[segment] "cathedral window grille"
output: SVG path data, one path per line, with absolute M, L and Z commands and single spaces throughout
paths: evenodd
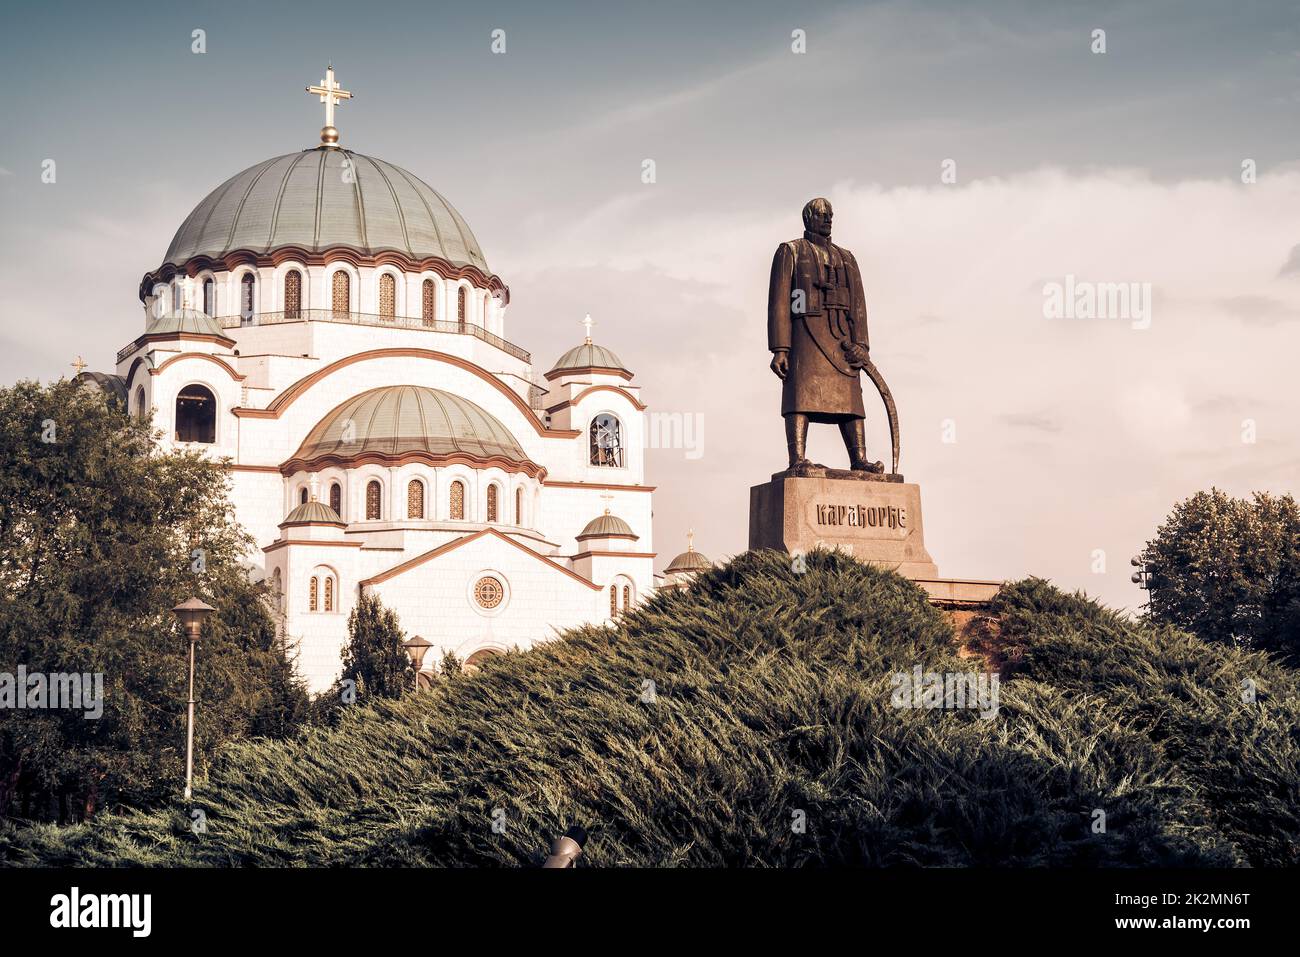
M 319 580 L 317 576 L 312 576 L 309 585 L 309 611 L 314 612 L 318 611 L 319 584 Z
M 203 281 L 202 287 L 203 305 L 203 311 L 210 316 L 215 316 L 216 312 L 215 289 L 215 282 L 212 278 L 208 278 Z
M 332 576 L 326 576 L 324 579 L 324 611 L 329 612 L 334 611 L 334 580 Z
M 424 325 L 429 326 L 433 325 L 436 320 L 436 285 L 433 279 L 425 279 L 422 284 L 421 318 Z
M 331 484 L 329 495 L 330 505 L 341 517 L 341 510 L 342 494 L 341 485 L 336 482 Z
M 240 313 L 241 320 L 245 323 L 251 322 L 256 312 L 255 304 L 256 300 L 256 281 L 252 272 L 244 274 L 241 280 Z
M 299 500 L 299 504 L 306 504 L 308 500 L 308 491 L 306 487 L 300 489 Z
M 614 415 L 602 414 L 593 419 L 590 429 L 590 462 L 592 466 L 607 467 L 624 467 L 624 450 L 622 445 L 621 424 Z
M 301 300 L 302 278 L 301 273 L 295 269 L 286 274 L 284 282 L 284 311 L 286 319 L 299 319 L 301 315 Z
M 183 388 L 177 396 L 175 408 L 175 436 L 177 441 L 211 444 L 215 442 L 216 418 L 216 401 L 212 392 L 202 385 L 191 385 Z
M 630 586 L 625 585 L 623 588 L 623 610 L 627 611 L 631 603 L 631 593 Z
M 385 273 L 379 277 L 379 312 L 382 319 L 391 319 L 395 318 L 396 283 L 393 275 Z
M 172 311 L 179 311 L 182 307 L 182 296 L 180 283 L 178 279 L 178 282 L 172 286 Z
M 135 409 L 137 418 L 144 419 L 147 413 L 146 404 L 145 391 L 141 385 L 136 391 L 136 398 Z
M 372 480 L 367 484 L 366 491 L 366 514 L 367 520 L 379 520 L 381 516 L 381 486 L 378 481 Z
M 609 590 L 610 604 L 610 617 L 616 617 L 618 613 L 618 586 L 612 583 Z
M 464 500 L 464 485 L 461 481 L 457 480 L 451 483 L 450 490 L 450 518 L 454 520 L 463 520 L 465 517 Z
M 488 486 L 487 495 L 487 522 L 494 523 L 498 521 L 498 487 L 494 484 Z
M 333 273 L 331 290 L 332 294 L 332 312 L 335 319 L 346 319 L 350 312 L 350 276 L 345 270 L 338 270 Z
M 408 485 L 408 498 L 407 505 L 408 519 L 424 519 L 424 483 L 418 479 L 412 479 Z
M 522 488 L 517 488 L 515 495 L 515 523 L 518 525 L 523 525 L 523 492 Z
M 461 331 L 463 331 L 466 325 L 467 315 L 467 289 L 463 286 L 458 287 L 457 302 L 457 320 Z

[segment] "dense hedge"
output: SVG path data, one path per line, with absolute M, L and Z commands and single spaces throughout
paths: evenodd
M 1174 631 L 1155 632 L 1033 579 L 1007 587 L 998 599 L 1001 634 L 986 636 L 988 651 L 1006 662 L 998 715 L 987 721 L 973 711 L 906 709 L 891 706 L 892 673 L 912 670 L 969 671 L 984 659 L 956 657 L 951 626 L 911 582 L 834 554 L 813 554 L 801 574 L 781 555 L 753 552 L 705 575 L 689 593 L 663 593 L 612 628 L 584 628 L 544 646 L 490 660 L 478 674 L 447 679 L 429 693 L 347 710 L 335 727 L 312 729 L 293 741 L 234 744 L 195 793 L 207 830 L 196 834 L 185 808 L 114 817 L 89 826 L 0 829 L 0 859 L 24 863 L 272 865 L 530 865 L 539 862 L 549 841 L 573 822 L 590 831 L 584 863 L 598 865 L 1270 865 L 1296 862 L 1299 769 L 1296 677 L 1260 656 L 1209 645 Z M 1248 677 L 1260 688 L 1255 704 L 1243 703 L 1240 685 Z M 1105 833 L 1093 832 L 1098 810 L 1105 812 Z M 798 811 L 806 817 L 805 833 L 791 827 Z

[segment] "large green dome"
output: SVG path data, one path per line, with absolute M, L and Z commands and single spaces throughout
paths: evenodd
M 238 249 L 262 254 L 281 247 L 298 246 L 312 253 L 341 245 L 369 255 L 390 249 L 415 259 L 439 257 L 459 266 L 468 265 L 489 273 L 487 262 L 467 223 L 444 197 L 410 172 L 381 160 L 340 148 L 324 146 L 268 159 L 233 176 L 210 193 L 183 222 L 167 250 L 165 262 L 178 266 L 197 255 L 218 258 Z
M 505 425 L 478 405 L 458 395 L 424 386 L 400 385 L 375 388 L 354 397 L 327 414 L 309 433 L 291 461 L 308 468 L 326 458 L 344 461 L 363 456 L 381 459 L 398 459 L 411 454 L 422 454 L 434 459 L 460 455 L 477 462 L 499 458 L 516 465 L 531 465 L 529 458 Z

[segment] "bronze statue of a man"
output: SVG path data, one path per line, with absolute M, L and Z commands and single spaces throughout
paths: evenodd
M 804 476 L 821 467 L 810 462 L 804 453 L 809 422 L 838 424 L 854 472 L 883 472 L 883 464 L 867 460 L 862 389 L 859 377 L 869 347 L 864 289 L 859 268 L 851 252 L 831 242 L 832 208 L 826 198 L 812 199 L 803 209 L 804 235 L 779 246 L 772 263 L 768 305 L 768 332 L 772 371 L 783 380 L 782 406 L 791 473 Z

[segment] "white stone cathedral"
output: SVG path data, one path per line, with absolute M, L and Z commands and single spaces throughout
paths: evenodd
M 284 632 L 297 649 L 300 669 L 313 690 L 325 689 L 339 675 L 349 613 L 362 592 L 374 594 L 398 614 L 405 631 L 432 643 L 423 670 L 433 671 L 447 650 L 471 664 L 492 653 L 533 644 L 571 626 L 606 621 L 646 598 L 655 588 L 651 531 L 652 489 L 644 483 L 644 405 L 627 364 L 588 336 L 537 378 L 529 352 L 505 338 L 509 287 L 491 270 L 468 224 L 443 196 L 405 168 L 340 147 L 332 116 L 335 103 L 351 95 L 335 84 L 332 68 L 317 88 L 328 115 L 319 146 L 265 160 L 231 177 L 203 199 L 178 229 L 160 265 L 140 282 L 146 330 L 118 352 L 115 374 L 82 373 L 83 378 L 118 396 L 134 414 L 150 410 L 167 443 L 229 460 L 236 518 L 258 543 L 251 561 L 278 593 Z

